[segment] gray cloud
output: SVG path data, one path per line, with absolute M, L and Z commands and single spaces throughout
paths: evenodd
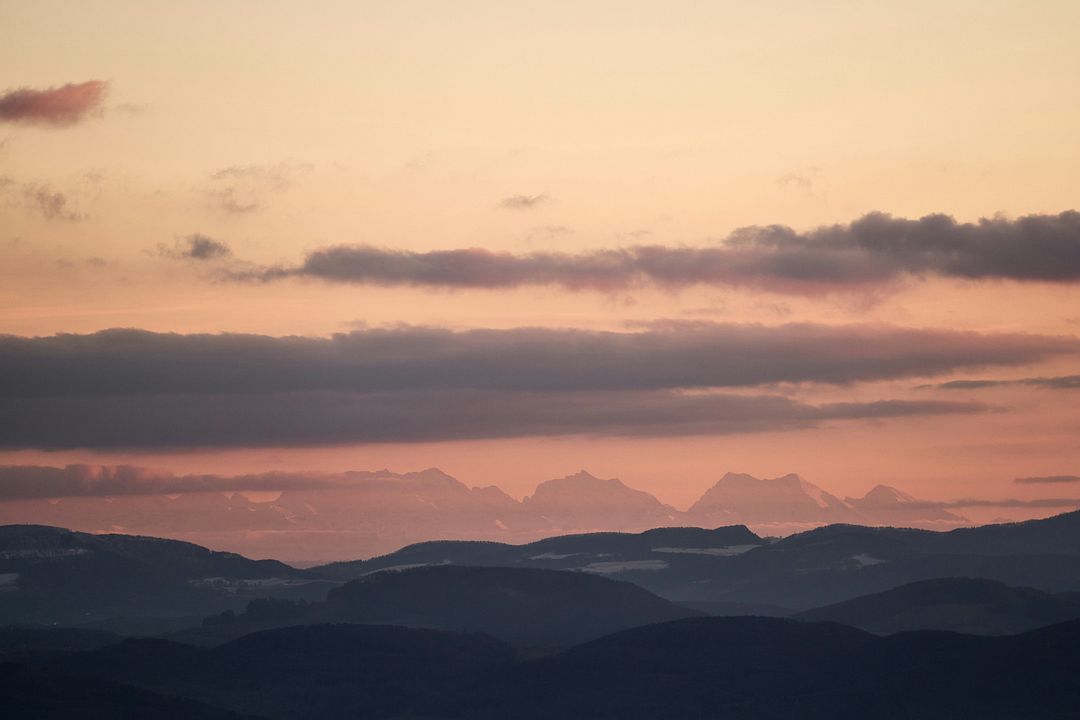
M 516 254 L 474 248 L 420 252 L 361 245 L 340 245 L 312 251 L 299 266 L 270 268 L 232 275 L 237 280 L 272 280 L 293 276 L 356 284 L 501 289 L 530 285 L 549 285 L 571 290 L 620 291 L 648 285 L 671 289 L 699 285 L 756 287 L 784 293 L 809 294 L 874 287 L 912 276 L 939 276 L 977 280 L 997 279 L 1070 283 L 1080 282 L 1080 212 L 1069 211 L 1054 215 L 1030 215 L 1015 219 L 993 218 L 962 224 L 945 215 L 930 215 L 913 221 L 875 212 L 849 224 L 823 227 L 802 234 L 785 226 L 746 227 L 735 232 L 719 245 L 702 247 L 639 245 L 578 253 L 539 252 Z
M 991 409 L 978 403 L 887 401 L 816 406 L 773 395 L 690 394 L 674 391 L 627 391 L 539 392 L 474 390 L 415 390 L 392 392 L 300 392 L 211 395 L 190 394 L 13 398 L 0 405 L 0 448 L 173 448 L 310 446 L 355 443 L 400 443 L 524 437 L 583 435 L 641 437 L 735 434 L 809 429 L 827 422 L 874 418 L 981 413 Z
M 86 335 L 63 334 L 43 337 L 0 336 L 0 398 L 171 394 L 175 393 L 224 394 L 319 391 L 354 392 L 461 389 L 539 392 L 744 387 L 785 382 L 849 383 L 933 375 L 971 367 L 1020 365 L 1080 350 L 1076 338 L 1018 334 L 988 334 L 869 325 L 834 326 L 803 324 L 774 326 L 671 322 L 632 332 L 529 328 L 455 331 L 423 327 L 361 330 L 320 338 L 225 334 L 184 335 L 117 328 Z
M 131 465 L 99 466 L 72 464 L 63 467 L 41 466 L 0 466 L 0 502 L 17 500 L 68 497 L 108 497 L 217 492 L 271 492 L 297 490 L 342 489 L 359 486 L 372 479 L 386 476 L 386 472 L 351 471 L 339 473 L 305 472 L 273 472 L 233 475 L 201 474 L 176 474 Z M 1031 500 L 962 498 L 949 501 L 917 501 L 911 506 L 922 509 L 949 509 L 979 507 L 1024 508 L 1065 508 L 1080 507 L 1080 499 L 1062 498 L 1046 498 Z
M 172 247 L 160 245 L 158 249 L 160 254 L 166 257 L 201 261 L 218 259 L 230 256 L 232 251 L 227 244 L 200 233 L 194 233 L 176 241 Z
M 932 509 L 936 508 L 949 509 L 983 507 L 1010 508 L 1075 508 L 1080 507 L 1080 498 L 1046 498 L 1030 500 L 1025 500 L 1012 498 L 1004 499 L 993 499 L 964 498 L 955 500 L 942 502 L 926 502 L 920 501 L 904 506 L 914 509 Z
M 40 90 L 25 87 L 12 90 L 0 95 L 0 122 L 4 121 L 16 123 L 58 126 L 70 126 L 81 121 L 99 108 L 106 95 L 107 83 L 99 80 L 93 80 L 82 83 L 71 84 Z
M 281 491 L 293 489 L 317 489 L 347 486 L 372 475 L 368 473 L 286 473 L 276 472 L 227 476 L 208 474 L 194 474 L 178 475 L 130 465 L 98 466 L 73 464 L 63 467 L 39 466 L 0 466 L 0 501 L 37 498 L 76 497 L 103 497 L 239 491 Z
M 520 210 L 528 210 L 550 201 L 548 194 L 537 194 L 535 195 L 515 195 L 504 198 L 499 202 L 499 206 L 505 209 Z
M 1014 482 L 1018 484 L 1057 484 L 1080 483 L 1080 476 L 1070 475 L 1058 475 L 1056 476 L 1036 476 L 1016 478 Z
M 283 162 L 273 165 L 239 165 L 222 168 L 211 173 L 206 191 L 208 199 L 218 209 L 229 214 L 242 215 L 253 213 L 265 209 L 268 201 L 272 195 L 284 192 L 293 186 L 298 178 L 311 172 L 314 168 L 309 164 L 292 164 Z
M 24 193 L 27 206 L 40 213 L 46 220 L 55 221 L 78 222 L 86 219 L 86 215 L 71 209 L 68 197 L 63 193 L 43 186 L 31 185 L 24 188 Z
M 969 380 L 957 380 L 926 387 L 932 387 L 949 390 L 967 390 L 1019 385 L 1047 389 L 1061 390 L 1080 389 L 1080 375 L 1070 375 L 1068 376 L 1046 377 L 1037 377 L 1001 380 L 987 380 L 983 379 Z
M 1022 364 L 1080 349 L 1075 339 L 1033 335 L 982 334 L 861 325 L 836 327 L 802 324 L 775 326 L 667 322 L 629 333 L 530 328 L 462 331 L 417 327 L 355 331 L 326 338 L 167 334 L 128 329 L 33 338 L 0 335 L 0 446 L 54 448 L 266 446 L 425 441 L 590 434 L 614 436 L 707 435 L 806 429 L 826 423 L 928 415 L 981 413 L 994 409 L 981 403 L 892 400 L 811 404 L 775 394 L 717 393 L 714 389 L 808 382 L 837 385 L 940 373 L 973 366 Z

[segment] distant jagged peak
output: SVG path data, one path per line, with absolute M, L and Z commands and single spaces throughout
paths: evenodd
M 882 484 L 877 484 L 870 490 L 859 500 L 848 499 L 848 502 L 878 505 L 881 504 L 890 505 L 916 503 L 920 502 L 918 499 L 894 487 Z
M 852 507 L 839 498 L 794 473 L 763 479 L 744 473 L 729 472 L 704 493 L 688 512 L 697 516 L 700 522 L 718 520 L 757 523 L 790 523 L 817 524 L 857 519 Z
M 761 483 L 761 479 L 748 473 L 734 472 L 729 471 L 724 474 L 716 484 L 717 486 L 722 485 L 744 484 L 749 485 L 755 485 Z
M 583 469 L 576 473 L 542 482 L 535 489 L 532 497 L 554 491 L 561 492 L 575 490 L 596 490 L 638 492 L 644 492 L 630 488 L 617 478 L 602 479 Z
M 809 484 L 798 473 L 789 473 L 773 478 L 761 478 L 747 473 L 737 472 L 726 472 L 715 485 L 720 486 L 742 486 L 746 487 L 779 486 L 795 489 Z
M 460 481 L 436 467 L 431 467 L 423 470 L 406 473 L 401 478 L 422 480 L 429 482 L 440 482 L 446 484 L 460 484 Z
M 650 512 L 657 512 L 674 517 L 675 510 L 662 503 L 650 493 L 629 487 L 617 478 L 601 479 L 584 470 L 574 474 L 540 483 L 535 489 L 532 495 L 524 499 L 524 504 L 535 508 L 574 507 L 577 512 L 603 512 L 614 507 L 628 508 L 633 507 Z
M 623 484 L 617 478 L 603 479 L 596 476 L 584 469 L 582 469 L 577 472 L 555 480 L 547 482 L 569 481 L 588 482 L 604 482 L 618 484 Z

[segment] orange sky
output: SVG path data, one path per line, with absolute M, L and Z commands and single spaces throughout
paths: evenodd
M 314 336 L 404 325 L 461 329 L 533 327 L 633 331 L 656 321 L 890 326 L 988 334 L 1023 333 L 1080 338 L 1080 282 L 997 277 L 966 279 L 935 272 L 902 273 L 884 282 L 805 294 L 727 284 L 572 291 L 548 284 L 501 289 L 358 285 L 305 277 L 258 283 L 228 280 L 228 272 L 300 265 L 318 247 L 359 244 L 413 252 L 477 248 L 519 256 L 547 252 L 574 254 L 630 246 L 716 247 L 742 226 L 784 225 L 802 233 L 879 212 L 910 219 L 941 212 L 963 223 L 996 216 L 1056 215 L 1080 206 L 1080 92 L 1080 6 L 1073 2 L 816 3 L 472 2 L 328 2 L 315 9 L 300 3 L 1 3 L 0 93 L 102 80 L 108 95 L 71 123 L 0 110 L 0 333 L 25 337 L 129 327 L 161 332 Z M 1076 352 L 1003 365 L 846 383 L 768 383 L 738 392 L 777 394 L 814 405 L 888 400 L 986 403 L 992 412 L 822 421 L 806 429 L 682 437 L 573 436 L 248 448 L 41 449 L 4 442 L 0 464 L 129 463 L 186 471 L 440 467 L 471 485 L 495 484 L 520 497 L 540 481 L 588 467 L 684 507 L 728 469 L 766 477 L 794 471 L 838 494 L 858 494 L 883 481 L 927 499 L 1080 496 L 1080 486 L 1015 486 L 1019 476 L 1080 475 L 1080 390 L 1017 385 L 968 390 L 915 389 L 953 379 L 1060 377 L 1079 374 Z M 195 233 L 222 244 L 231 254 L 206 261 L 180 257 Z

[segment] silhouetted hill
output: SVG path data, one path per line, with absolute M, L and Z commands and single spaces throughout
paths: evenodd
M 336 578 L 351 578 L 380 568 L 451 564 L 580 570 L 631 582 L 678 603 L 718 603 L 722 606 L 769 607 L 772 614 L 810 609 L 924 580 L 961 577 L 983 578 L 1054 593 L 1080 590 L 1080 511 L 1047 519 L 945 532 L 838 524 L 814 529 L 768 543 L 741 525 L 708 530 L 693 528 L 661 528 L 637 534 L 601 533 L 557 537 L 518 546 L 489 543 L 424 542 L 377 559 L 312 568 L 313 572 Z
M 259 632 L 210 649 L 159 640 L 132 640 L 55 659 L 33 671 L 41 678 L 80 677 L 57 688 L 58 702 L 76 702 L 91 689 L 104 687 L 107 700 L 135 691 L 104 684 L 121 681 L 155 694 L 130 695 L 130 702 L 160 702 L 163 695 L 187 698 L 208 705 L 285 720 L 406 718 L 481 720 L 500 718 L 546 719 L 731 718 L 738 720 L 822 720 L 987 718 L 993 720 L 1075 718 L 1080 706 L 1080 622 L 1063 623 L 1015 636 L 983 637 L 943 632 L 908 632 L 882 637 L 839 624 L 756 617 L 686 619 L 624 630 L 540 659 L 518 662 L 509 646 L 487 636 L 385 626 L 309 625 Z M 0 693 L 7 692 L 13 707 L 52 702 L 48 686 L 16 684 L 0 676 Z M 119 712 L 101 717 L 178 717 Z
M 518 665 L 452 708 L 454 717 L 480 718 L 732 718 L 740 720 L 906 718 L 1074 718 L 1080 702 L 1080 623 L 1060 625 L 1020 636 L 989 638 L 943 633 L 904 633 L 881 639 L 841 625 L 763 618 L 701 618 L 629 630 L 572 649 L 556 656 Z
M 1016 587 L 1031 587 L 1052 593 L 1080 590 L 1080 545 L 1066 545 L 1080 522 L 1080 512 L 1054 518 L 1013 525 L 978 528 L 981 532 L 965 529 L 943 532 L 844 525 L 834 525 L 803 532 L 714 564 L 693 588 L 697 595 L 690 597 L 665 596 L 678 600 L 744 602 L 774 604 L 802 610 L 826 605 L 928 579 L 958 577 L 993 579 Z M 1066 543 L 1054 553 L 1043 552 L 1051 543 L 1050 537 Z M 1019 532 L 1015 542 L 1009 539 L 1014 530 Z
M 252 716 L 242 715 L 189 700 L 156 693 L 112 681 L 57 673 L 10 664 L 0 664 L 0 709 L 5 720 L 68 720 L 73 717 L 88 720 L 241 720 L 245 718 L 256 720 Z
M 181 541 L 122 535 L 90 535 L 47 526 L 0 526 L 0 574 L 6 581 L 0 593 L 0 623 L 39 624 L 88 624 L 123 617 L 165 618 L 199 616 L 231 607 L 241 608 L 251 597 L 270 595 L 297 597 L 324 595 L 330 584 L 274 560 L 252 560 L 230 553 L 217 552 Z
M 122 637 L 112 633 L 99 630 L 74 628 L 54 628 L 6 626 L 0 628 L 0 662 L 18 662 L 88 650 L 96 649 L 120 642 Z
M 691 616 L 695 613 L 660 598 L 635 585 L 586 574 L 533 569 L 436 566 L 397 572 L 375 573 L 330 591 L 325 605 L 316 608 L 335 620 L 395 624 L 487 633 L 517 644 L 547 647 L 563 647 L 626 628 Z
M 533 569 L 442 565 L 372 573 L 329 592 L 326 602 L 280 609 L 278 618 L 259 612 L 256 603 L 243 615 L 208 620 L 204 627 L 174 636 L 188 642 L 211 643 L 270 626 L 296 625 L 303 623 L 344 623 L 385 624 L 468 632 L 482 632 L 524 647 L 565 647 L 621 629 L 697 615 L 695 611 L 668 602 L 631 583 L 613 581 L 592 574 Z
M 96 651 L 72 655 L 52 665 L 57 670 L 107 680 L 119 680 L 160 692 L 183 696 L 239 711 L 266 715 L 273 718 L 372 718 L 397 717 L 424 711 L 455 696 L 463 684 L 477 682 L 498 669 L 508 667 L 515 659 L 512 648 L 488 636 L 406 628 L 353 625 L 315 625 L 277 629 L 253 634 L 208 650 L 161 640 L 131 640 Z
M 1013 634 L 1049 625 L 1080 618 L 1080 602 L 1066 595 L 1055 595 L 1028 588 L 1014 588 L 993 580 L 961 578 L 946 578 L 918 582 L 801 613 L 797 617 L 804 620 L 837 622 L 879 633 L 893 633 L 912 630 L 946 630 L 965 633 L 994 635 Z
M 575 570 L 630 581 L 664 597 L 680 599 L 691 594 L 698 581 L 708 576 L 719 560 L 745 552 L 765 542 L 742 525 L 710 529 L 676 527 L 659 528 L 639 533 L 594 533 L 553 537 L 524 545 L 466 542 L 434 542 L 417 544 L 379 558 L 312 568 L 312 572 L 331 578 L 351 579 L 381 569 L 445 564 Z
M 947 552 L 956 553 L 965 552 L 992 555 L 1059 555 L 1080 556 L 1080 509 L 1043 519 L 1012 523 L 996 524 L 960 529 L 944 534 L 940 541 Z

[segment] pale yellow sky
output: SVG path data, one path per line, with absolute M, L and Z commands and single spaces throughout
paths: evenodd
M 454 2 L 0 2 L 0 92 L 100 79 L 110 83 L 103 114 L 64 129 L 0 123 L 0 334 L 45 335 L 126 326 L 161 331 L 325 335 L 367 325 L 424 324 L 461 328 L 535 325 L 610 329 L 665 318 L 780 324 L 872 322 L 966 330 L 1080 335 L 1079 285 L 910 279 L 876 293 L 809 298 L 727 288 L 570 293 L 549 288 L 464 292 L 359 287 L 290 280 L 265 285 L 219 282 L 208 268 L 163 257 L 159 249 L 197 232 L 229 244 L 238 261 L 291 264 L 321 245 L 361 243 L 412 250 L 471 247 L 518 252 L 606 248 L 639 243 L 702 246 L 746 225 L 784 224 L 803 230 L 879 211 L 912 218 L 939 211 L 966 222 L 989 216 L 1060 212 L 1080 206 L 1080 4 L 1073 2 Z M 673 440 L 533 440 L 152 456 L 149 461 L 179 467 L 304 465 L 409 469 L 438 464 L 473 484 L 496 482 L 519 496 L 541 479 L 587 467 L 597 474 L 617 475 L 680 505 L 729 468 L 765 475 L 797 470 L 842 493 L 864 490 L 881 477 L 929 497 L 1007 493 L 1016 474 L 1080 473 L 1075 397 L 1025 390 L 1007 391 L 1012 414 L 839 424 L 828 429 L 741 437 Z M 32 197 L 38 189 L 64 195 L 65 210 L 49 219 Z M 1069 358 L 996 375 L 1076 373 Z M 911 388 L 828 388 L 834 400 Z M 534 459 L 531 472 L 499 480 L 520 453 Z M 529 210 L 499 206 L 515 195 L 546 196 Z M 51 456 L 23 451 L 0 454 L 1 461 Z

